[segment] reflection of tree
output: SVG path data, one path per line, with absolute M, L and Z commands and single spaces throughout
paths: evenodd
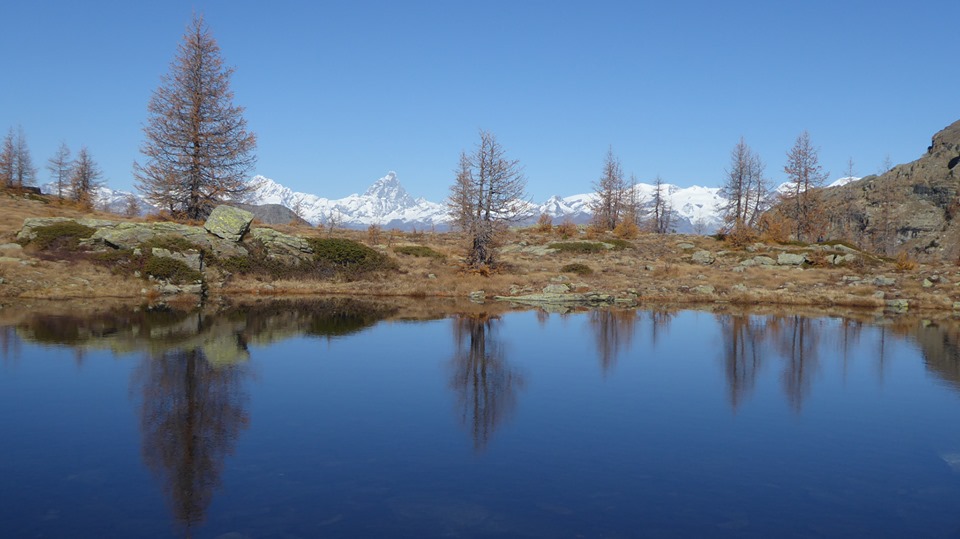
M 496 340 L 495 331 L 499 319 L 489 315 L 468 316 L 464 315 L 453 319 L 453 323 L 456 351 L 452 361 L 453 373 L 450 386 L 457 392 L 461 422 L 472 430 L 475 450 L 484 449 L 496 427 L 511 414 L 516 404 L 516 391 L 524 386 L 522 375 L 512 369 L 503 356 L 503 346 Z
M 649 311 L 648 314 L 651 324 L 651 343 L 656 344 L 659 334 L 668 330 L 674 316 L 674 313 L 664 310 L 660 310 L 658 311 Z
M 776 346 L 787 362 L 783 375 L 784 390 L 788 399 L 796 411 L 801 410 L 804 397 L 809 393 L 811 379 L 818 366 L 817 349 L 818 333 L 813 327 L 813 320 L 800 315 L 792 315 L 781 317 L 773 317 L 769 323 Z
M 637 314 L 636 310 L 621 310 L 595 309 L 590 312 L 590 324 L 593 330 L 597 345 L 598 355 L 603 373 L 607 373 L 615 363 L 622 347 L 628 346 L 634 335 Z
M 731 406 L 736 409 L 745 395 L 751 391 L 755 385 L 757 376 L 762 365 L 763 349 L 763 342 L 766 326 L 763 322 L 754 322 L 749 315 L 718 315 L 723 342 L 723 356 L 726 376 L 729 388 Z
M 21 341 L 16 332 L 16 328 L 12 326 L 4 326 L 0 328 L 0 356 L 4 363 L 12 360 L 19 359 L 22 350 Z
M 246 399 L 241 386 L 246 370 L 242 364 L 215 368 L 200 348 L 188 350 L 171 349 L 157 356 L 145 358 L 137 373 L 137 381 L 141 387 L 143 400 L 141 410 L 142 452 L 145 463 L 158 477 L 176 519 L 185 529 L 188 536 L 191 526 L 202 522 L 215 490 L 219 484 L 224 458 L 232 452 L 240 432 L 247 425 L 248 419 L 244 406 Z

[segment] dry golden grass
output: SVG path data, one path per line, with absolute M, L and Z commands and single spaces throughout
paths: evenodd
M 211 296 L 260 298 L 326 294 L 372 297 L 405 297 L 444 302 L 468 296 L 471 292 L 483 290 L 487 298 L 537 292 L 559 280 L 574 287 L 577 292 L 597 291 L 623 297 L 637 297 L 642 304 L 665 303 L 689 306 L 707 303 L 744 305 L 839 306 L 881 309 L 886 299 L 909 299 L 911 307 L 951 311 L 954 301 L 960 301 L 960 273 L 954 264 L 907 265 L 864 255 L 865 264 L 834 267 L 808 246 L 767 243 L 757 247 L 755 240 L 737 245 L 703 236 L 636 234 L 627 249 L 597 252 L 540 254 L 528 248 L 556 242 L 557 238 L 582 239 L 583 233 L 568 221 L 547 231 L 544 226 L 510 230 L 501 243 L 512 248 L 500 254 L 498 267 L 485 275 L 462 267 L 469 241 L 461 234 L 422 230 L 411 232 L 363 230 L 330 230 L 288 225 L 270 225 L 281 232 L 313 237 L 342 237 L 366 243 L 397 261 L 398 271 L 376 274 L 359 281 L 276 280 L 235 275 L 225 282 L 213 271 L 208 278 Z M 39 259 L 28 251 L 13 253 L 13 262 L 0 263 L 0 298 L 10 300 L 115 297 L 139 302 L 161 299 L 144 280 L 114 276 L 108 270 L 85 263 Z M 0 192 L 0 242 L 12 242 L 26 217 L 68 216 L 125 220 L 105 213 L 85 213 L 68 206 Z M 742 261 L 760 255 L 776 259 L 779 252 L 809 253 L 816 264 L 801 270 L 793 267 L 739 267 Z M 446 257 L 396 255 L 392 248 L 403 245 L 424 246 Z M 690 255 L 700 249 L 714 253 L 717 259 L 710 265 L 693 263 Z M 870 283 L 875 275 L 896 275 L 896 286 L 879 288 Z M 582 264 L 594 270 L 590 275 L 578 275 L 563 271 L 570 264 Z M 589 234 L 597 240 L 612 241 L 619 234 L 594 230 Z M 851 274 L 864 283 L 851 286 L 843 277 Z M 924 277 L 937 274 L 934 284 L 923 285 Z

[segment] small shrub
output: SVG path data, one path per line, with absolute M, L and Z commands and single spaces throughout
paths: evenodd
M 382 229 L 379 225 L 371 224 L 367 230 L 367 243 L 370 245 L 378 245 L 381 243 Z
M 144 273 L 160 280 L 164 280 L 174 284 L 178 284 L 198 281 L 202 280 L 202 273 L 191 268 L 181 261 L 166 257 L 147 256 L 143 269 Z
M 607 231 L 606 229 L 594 223 L 592 223 L 586 227 L 585 236 L 588 240 L 589 239 L 595 240 L 601 238 Z
M 332 271 L 348 278 L 374 271 L 392 270 L 398 268 L 395 261 L 371 248 L 352 240 L 341 238 L 308 238 L 308 242 L 314 251 L 314 260 L 317 270 L 323 274 Z
M 563 253 L 586 254 L 597 253 L 606 251 L 608 248 L 601 242 L 556 242 L 548 245 L 548 248 L 557 250 Z
M 576 236 L 580 233 L 577 227 L 571 220 L 566 220 L 555 227 L 555 231 L 557 235 L 564 239 L 568 239 Z
M 613 230 L 614 235 L 621 240 L 634 239 L 638 237 L 640 230 L 638 225 L 632 220 L 623 220 Z
M 57 250 L 70 251 L 77 250 L 80 240 L 91 237 L 94 233 L 95 229 L 80 224 L 74 221 L 64 221 L 34 229 L 35 237 L 29 243 L 37 248 L 41 250 Z
M 897 256 L 894 262 L 896 270 L 900 272 L 913 271 L 918 267 L 917 261 L 911 257 L 907 251 L 901 251 Z
M 539 216 L 536 226 L 536 231 L 542 233 L 550 233 L 553 228 L 552 219 L 550 215 L 544 213 Z
M 602 240 L 602 242 L 612 246 L 613 250 L 620 251 L 630 248 L 633 248 L 633 244 L 623 239 L 619 238 L 612 239 Z
M 447 257 L 443 254 L 438 252 L 427 246 L 419 245 L 405 245 L 396 247 L 392 250 L 398 254 L 424 258 L 432 258 L 441 260 Z
M 571 264 L 567 264 L 561 268 L 561 272 L 568 273 L 572 273 L 583 276 L 592 274 L 593 272 L 592 268 L 584 264 L 580 263 L 575 263 Z
M 742 248 L 757 242 L 760 238 L 760 234 L 753 228 L 748 226 L 738 226 L 725 234 L 723 240 L 732 247 L 737 248 Z

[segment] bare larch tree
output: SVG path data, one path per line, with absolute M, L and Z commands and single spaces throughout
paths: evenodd
M 798 137 L 794 145 L 787 154 L 787 163 L 783 170 L 788 175 L 789 191 L 784 195 L 785 211 L 796 223 L 796 239 L 801 241 L 818 227 L 823 219 L 821 199 L 819 189 L 824 183 L 828 176 L 819 164 L 818 149 L 813 146 L 807 131 L 803 131 Z
M 16 131 L 11 127 L 0 148 L 0 184 L 5 186 L 18 188 L 34 184 L 36 171 L 33 165 L 30 153 L 22 127 L 18 127 Z
M 724 220 L 731 229 L 738 229 L 743 227 L 754 228 L 760 215 L 766 208 L 769 192 L 767 181 L 764 176 L 765 165 L 759 156 L 746 143 L 742 137 L 731 153 L 730 167 L 726 172 L 726 180 L 719 194 L 726 200 L 722 209 Z
M 455 226 L 466 233 L 470 239 L 470 246 L 466 262 L 470 266 L 476 268 L 487 268 L 494 264 L 494 243 L 496 238 L 506 227 L 507 223 L 520 217 L 526 208 L 525 192 L 526 180 L 518 160 L 508 159 L 503 148 L 492 133 L 481 130 L 479 143 L 471 154 L 461 153 L 455 182 L 452 186 L 447 204 Z
M 54 155 L 48 159 L 46 168 L 50 173 L 50 178 L 56 189 L 57 198 L 61 200 L 64 198 L 64 193 L 68 191 L 73 170 L 73 163 L 70 150 L 65 142 L 61 142 L 60 146 Z
M 247 130 L 242 108 L 232 104 L 233 94 L 229 84 L 233 69 L 224 66 L 219 47 L 202 17 L 195 15 L 183 38 L 169 72 L 152 95 L 148 107 L 149 117 L 144 129 L 145 139 L 139 151 L 146 157 L 144 164 L 134 163 L 134 171 L 138 188 L 149 201 L 177 215 L 191 219 L 204 218 L 220 201 L 244 201 L 256 186 L 246 180 L 255 165 L 256 136 Z
M 604 163 L 602 176 L 593 184 L 595 197 L 590 205 L 593 215 L 594 225 L 601 230 L 613 230 L 624 219 L 629 195 L 627 186 L 619 159 L 614 154 L 612 148 L 609 148 Z
M 668 187 L 663 181 L 661 177 L 657 176 L 654 181 L 654 189 L 650 203 L 650 230 L 655 233 L 660 234 L 665 234 L 669 232 L 671 228 L 673 219 L 673 210 L 667 197 L 668 193 Z
M 93 208 L 96 193 L 101 184 L 102 173 L 98 166 L 92 158 L 85 146 L 80 149 L 74 162 L 70 183 L 71 198 L 84 208 Z

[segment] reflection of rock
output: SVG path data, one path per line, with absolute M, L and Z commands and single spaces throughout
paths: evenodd
M 394 308 L 348 299 L 328 299 L 311 301 L 280 301 L 245 307 L 237 311 L 206 314 L 201 311 L 186 312 L 162 310 L 117 310 L 90 317 L 77 317 L 66 315 L 35 315 L 17 326 L 17 334 L 26 341 L 73 346 L 80 348 L 107 349 L 120 355 L 141 351 L 154 356 L 171 349 L 201 349 L 209 361 L 221 366 L 247 360 L 247 344 L 265 344 L 303 334 L 321 337 L 332 337 L 354 333 L 369 327 L 392 313 Z

